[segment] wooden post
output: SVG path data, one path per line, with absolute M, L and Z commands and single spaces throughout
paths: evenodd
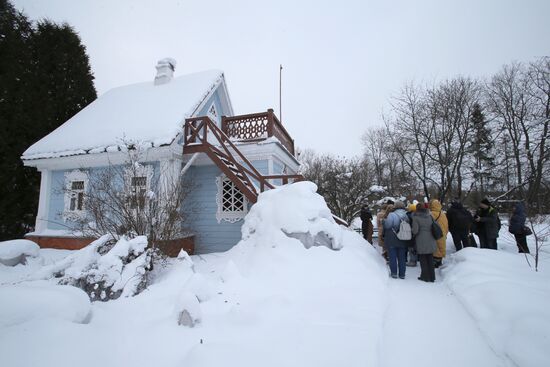
M 274 126 L 274 113 L 273 109 L 268 109 L 268 120 L 267 129 L 268 137 L 269 137 L 273 136 Z

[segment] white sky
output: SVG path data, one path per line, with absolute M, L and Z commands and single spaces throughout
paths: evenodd
M 550 0 L 509 0 L 343 1 L 306 1 L 290 0 L 262 1 L 230 0 L 215 1 L 67 0 L 11 0 L 16 8 L 25 12 L 33 20 L 48 18 L 57 22 L 68 21 L 80 35 L 90 57 L 99 95 L 114 87 L 154 79 L 156 60 L 170 56 L 177 60 L 176 75 L 215 68 L 224 70 L 236 115 L 264 111 L 272 107 L 279 115 L 278 88 L 279 63 L 283 63 L 283 122 L 299 147 L 350 157 L 361 153 L 360 137 L 367 127 L 381 124 L 380 115 L 391 95 L 397 92 L 404 83 L 411 80 L 431 82 L 458 75 L 487 76 L 513 60 L 529 61 L 536 57 L 550 54 Z

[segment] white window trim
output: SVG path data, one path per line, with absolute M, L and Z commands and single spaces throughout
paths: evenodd
M 63 216 L 64 220 L 69 220 L 73 218 L 81 218 L 86 214 L 86 209 L 85 195 L 88 188 L 88 174 L 81 170 L 77 169 L 65 173 L 65 180 L 64 209 Z M 83 187 L 84 197 L 83 206 L 82 210 L 70 210 L 71 194 L 71 189 L 73 181 L 84 181 L 84 189 Z
M 243 219 L 246 215 L 248 211 L 248 202 L 246 198 L 243 193 L 243 211 L 235 211 L 231 212 L 227 211 L 223 211 L 223 206 L 222 202 L 223 194 L 223 183 L 225 180 L 229 180 L 225 175 L 221 175 L 216 178 L 216 182 L 217 190 L 216 199 L 217 207 L 216 218 L 219 224 L 222 220 L 228 222 L 233 223 L 237 222 Z

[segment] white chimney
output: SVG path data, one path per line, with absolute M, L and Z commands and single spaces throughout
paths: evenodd
M 172 79 L 176 64 L 175 60 L 171 58 L 165 58 L 158 61 L 157 66 L 156 64 L 157 73 L 154 80 L 154 85 L 160 85 L 168 83 Z

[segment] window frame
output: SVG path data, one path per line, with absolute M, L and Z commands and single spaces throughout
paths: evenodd
M 131 167 L 126 168 L 124 175 L 124 180 L 125 190 L 128 196 L 128 204 L 130 209 L 135 211 L 142 210 L 145 209 L 147 202 L 147 194 L 151 189 L 151 184 L 153 176 L 153 169 L 152 165 L 146 164 L 141 164 L 133 170 Z M 145 185 L 137 185 L 145 191 L 144 196 L 144 200 L 143 204 L 141 208 L 137 205 L 133 207 L 132 203 L 137 203 L 137 199 L 135 197 L 133 187 L 134 187 L 133 183 L 134 179 L 138 179 L 139 178 L 145 178 Z
M 84 216 L 86 212 L 86 192 L 88 188 L 89 179 L 87 172 L 77 169 L 65 173 L 64 192 L 64 207 L 63 218 L 66 220 L 76 217 L 75 216 L 80 218 Z M 73 184 L 77 182 L 82 182 L 82 188 L 74 189 Z M 73 198 L 75 201 L 75 205 L 74 209 L 71 209 Z M 81 201 L 81 205 L 79 205 L 79 201 Z
M 222 174 L 216 178 L 216 184 L 217 190 L 216 199 L 217 207 L 216 218 L 218 222 L 224 221 L 232 223 L 238 222 L 244 218 L 248 212 L 248 201 L 246 197 L 230 179 L 226 176 Z M 224 210 L 224 183 L 229 183 L 231 186 L 231 192 L 233 196 L 230 201 L 235 202 L 235 198 L 234 196 L 235 192 L 239 192 L 242 198 L 242 210 Z

